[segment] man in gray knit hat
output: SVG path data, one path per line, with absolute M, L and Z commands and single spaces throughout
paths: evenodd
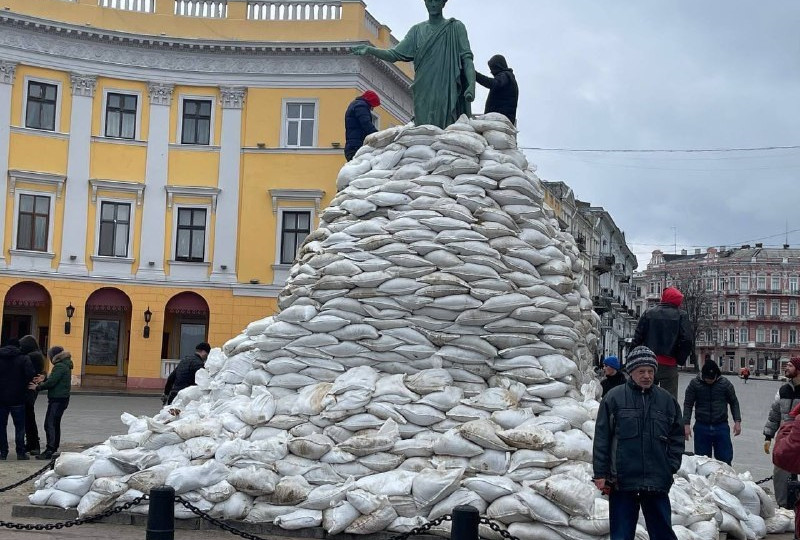
M 655 354 L 645 346 L 634 348 L 627 358 L 626 368 L 630 376 L 629 381 L 610 390 L 602 400 L 597 416 L 593 452 L 594 481 L 598 489 L 609 496 L 610 537 L 616 540 L 634 540 L 640 508 L 643 513 L 651 540 L 677 540 L 671 525 L 671 507 L 668 495 L 673 481 L 673 476 L 680 467 L 685 444 L 683 422 L 679 404 L 670 393 L 654 384 L 658 362 Z

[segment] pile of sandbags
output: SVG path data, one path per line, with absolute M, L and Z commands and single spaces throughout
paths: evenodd
M 599 389 L 590 367 L 599 334 L 578 250 L 570 234 L 561 232 L 551 210 L 544 204 L 542 185 L 517 147 L 514 127 L 500 115 L 487 115 L 471 120 L 465 117 L 445 130 L 429 126 L 406 126 L 376 133 L 338 176 L 338 194 L 322 213 L 320 226 L 306 239 L 279 300 L 280 313 L 250 324 L 241 334 L 210 355 L 194 386 L 181 392 L 172 406 L 153 418 L 123 417 L 129 431 L 85 452 L 60 456 L 55 470 L 40 478 L 30 502 L 78 508 L 80 515 L 90 515 L 165 484 L 199 508 L 218 518 L 274 523 L 287 530 L 321 526 L 330 533 L 403 532 L 444 514 L 461 504 L 471 504 L 524 540 L 604 538 L 608 536 L 608 507 L 591 482 L 591 454 Z M 192 516 L 181 506 L 175 507 L 178 517 Z M 693 516 L 680 526 L 696 526 Z

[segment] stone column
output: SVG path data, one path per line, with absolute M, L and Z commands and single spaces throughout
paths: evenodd
M 8 187 L 8 170 L 10 139 L 11 111 L 11 97 L 13 84 L 15 79 L 16 63 L 4 61 L 0 61 L 0 207 L 5 215 Z M 0 267 L 6 264 L 4 244 L 5 234 L 5 219 L 1 219 L 0 224 Z
M 67 177 L 65 194 L 59 272 L 71 274 L 87 274 L 86 260 L 86 248 L 88 201 L 92 108 L 96 85 L 96 76 L 71 73 L 72 101 L 68 153 Z
M 221 87 L 222 117 L 218 186 L 221 190 L 217 201 L 212 280 L 233 282 L 237 280 L 236 267 L 241 150 L 242 112 L 246 91 L 243 87 Z
M 169 133 L 170 110 L 174 87 L 170 84 L 150 83 L 148 87 L 150 101 L 149 132 L 147 139 L 146 173 L 142 217 L 141 244 L 137 277 L 149 279 L 165 280 L 164 263 L 165 215 L 166 210 L 165 189 L 168 177 Z

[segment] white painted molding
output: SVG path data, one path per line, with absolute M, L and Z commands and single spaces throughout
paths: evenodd
M 241 109 L 243 108 L 247 90 L 245 87 L 231 87 L 224 86 L 220 87 L 221 103 L 223 109 Z
M 13 170 L 8 170 L 9 182 L 9 190 L 12 196 L 15 194 L 17 182 L 23 182 L 49 186 L 55 186 L 56 190 L 56 197 L 61 198 L 66 180 L 66 176 L 29 171 Z
M 92 136 L 91 141 L 93 142 L 123 145 L 142 147 L 146 147 L 148 142 L 144 140 L 130 139 L 124 139 L 101 136 Z
M 10 126 L 10 132 L 28 135 L 32 135 L 63 140 L 69 140 L 71 134 L 67 133 L 54 131 L 42 130 L 18 126 Z
M 211 199 L 211 206 L 212 212 L 216 212 L 217 202 L 218 195 L 221 193 L 221 189 L 208 187 L 185 186 L 166 185 L 165 189 L 167 193 L 167 207 L 172 209 L 173 205 L 174 195 L 192 197 L 202 197 Z
M 87 75 L 75 73 L 70 73 L 70 79 L 73 97 L 74 96 L 94 97 L 97 81 L 97 77 L 93 75 Z
M 0 83 L 11 85 L 15 84 L 14 83 L 17 63 L 3 60 L 0 60 Z
M 151 105 L 163 105 L 170 106 L 172 100 L 174 89 L 174 85 L 172 84 L 153 82 L 148 82 L 148 92 Z
M 97 203 L 97 193 L 98 189 L 102 189 L 111 191 L 132 193 L 136 193 L 137 199 L 137 206 L 141 206 L 143 202 L 143 196 L 146 185 L 142 183 L 125 181 L 97 179 L 90 179 L 89 182 L 92 189 L 92 203 Z
M 319 213 L 322 198 L 325 196 L 325 191 L 321 190 L 305 189 L 270 189 L 269 193 L 272 200 L 272 207 L 273 213 L 277 215 L 279 202 L 280 200 L 303 201 L 313 201 L 315 205 L 315 212 Z

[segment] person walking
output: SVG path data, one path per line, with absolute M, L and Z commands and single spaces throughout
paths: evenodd
M 603 391 L 602 395 L 604 396 L 613 388 L 620 385 L 625 384 L 627 380 L 624 374 L 620 369 L 620 364 L 619 359 L 615 356 L 610 356 L 603 360 L 603 371 L 605 376 L 601 382 L 601 386 Z
M 747 384 L 747 382 L 750 376 L 750 371 L 748 367 L 743 367 L 741 370 L 741 376 L 744 380 L 744 384 Z
M 196 384 L 195 377 L 197 371 L 204 367 L 205 361 L 211 349 L 210 345 L 206 342 L 200 342 L 195 349 L 195 353 L 182 359 L 167 379 L 165 386 L 164 393 L 166 397 L 166 404 L 171 404 L 180 391 Z
M 632 342 L 632 347 L 646 346 L 656 354 L 659 366 L 656 375 L 655 384 L 665 389 L 677 400 L 678 394 L 678 379 L 679 375 L 677 366 L 684 366 L 694 346 L 688 313 L 679 309 L 683 302 L 684 295 L 677 289 L 673 287 L 669 287 L 663 290 L 660 304 L 646 311 L 639 320 Z
M 792 420 L 789 414 L 796 405 L 800 404 L 800 357 L 792 357 L 784 368 L 784 374 L 788 381 L 780 387 L 775 400 L 771 406 L 763 432 L 765 437 L 764 452 L 769 454 L 772 441 L 781 425 Z M 773 472 L 773 488 L 778 505 L 784 508 L 788 508 L 788 484 L 791 474 L 775 465 Z
M 344 153 L 347 161 L 351 161 L 359 149 L 363 146 L 365 138 L 372 133 L 377 131 L 374 125 L 372 117 L 372 109 L 379 106 L 381 102 L 379 97 L 373 90 L 368 90 L 352 101 L 348 107 L 345 114 L 345 137 L 346 139 Z
M 505 115 L 515 126 L 519 94 L 519 88 L 513 70 L 508 67 L 505 57 L 499 54 L 494 56 L 487 62 L 489 67 L 492 77 L 476 72 L 476 82 L 482 86 L 489 89 L 489 94 L 485 106 L 485 113 L 496 112 Z
M 73 365 L 70 353 L 60 346 L 53 346 L 48 350 L 47 355 L 53 367 L 48 377 L 37 376 L 28 388 L 39 392 L 47 390 L 48 394 L 48 404 L 44 425 L 46 437 L 46 450 L 35 458 L 41 460 L 50 460 L 59 449 L 61 435 L 61 421 L 70 401 L 71 385 L 71 376 Z
M 33 379 L 35 374 L 33 366 L 27 355 L 23 354 L 19 347 L 19 343 L 14 340 L 0 348 L 0 371 L 2 375 L 0 379 L 0 430 L 0 460 L 7 460 L 9 452 L 9 446 L 6 434 L 9 414 L 11 416 L 15 433 L 15 452 L 18 460 L 30 460 L 25 448 L 25 410 L 26 390 L 28 385 Z
M 630 379 L 627 383 L 611 389 L 601 402 L 597 416 L 593 449 L 594 484 L 602 492 L 609 495 L 610 538 L 614 540 L 634 540 L 640 509 L 644 516 L 650 540 L 677 540 L 672 528 L 669 492 L 673 482 L 673 475 L 679 470 L 685 443 L 680 405 L 670 393 L 654 384 L 659 365 L 655 353 L 646 347 L 639 346 L 632 350 L 627 357 L 626 366 Z
M 26 450 L 30 455 L 35 456 L 39 454 L 41 449 L 40 444 L 39 432 L 35 414 L 35 403 L 38 396 L 38 391 L 28 389 L 26 383 L 25 417 L 25 426 Z M 33 366 L 36 375 L 44 376 L 46 374 L 45 365 L 45 358 L 35 337 L 30 335 L 20 338 L 20 348 L 22 353 L 27 355 Z
M 734 386 L 726 377 L 722 376 L 721 370 L 714 360 L 707 360 L 703 366 L 700 374 L 690 382 L 686 389 L 683 410 L 683 417 L 686 440 L 691 438 L 691 419 L 693 409 L 695 413 L 694 436 L 695 434 L 694 450 L 695 454 L 711 457 L 731 465 L 733 457 L 733 448 L 728 421 L 728 410 L 729 406 L 734 420 L 733 436 L 741 435 L 741 412 Z

